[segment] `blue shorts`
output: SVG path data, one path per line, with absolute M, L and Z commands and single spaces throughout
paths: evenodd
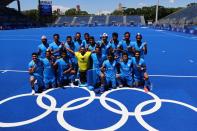
M 44 78 L 44 81 L 45 87 L 49 87 L 51 85 L 53 89 L 54 87 L 55 89 L 56 85 L 55 77 L 53 78 Z
M 117 87 L 116 86 L 116 78 L 114 77 L 106 77 L 106 85 L 108 86 L 110 83 L 111 81 L 112 87 L 113 88 Z
M 57 78 L 57 82 L 58 84 L 62 84 L 66 82 L 68 82 L 69 83 L 74 81 L 75 77 L 75 75 L 70 75 L 66 76 L 62 76 Z
M 122 83 L 123 85 L 126 84 L 129 86 L 131 86 L 133 84 L 133 80 L 131 76 L 126 76 L 122 74 L 120 74 L 121 85 Z
M 43 87 L 44 86 L 43 77 L 38 75 L 30 75 L 30 77 L 34 77 L 35 80 L 37 80 L 37 84 L 39 87 Z

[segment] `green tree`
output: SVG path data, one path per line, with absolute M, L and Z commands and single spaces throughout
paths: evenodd
M 78 11 L 74 8 L 72 8 L 70 9 L 66 11 L 65 10 L 65 15 L 68 16 L 84 16 L 89 15 L 87 11 Z
M 23 11 L 23 14 L 26 16 L 30 19 L 35 21 L 39 21 L 39 11 L 37 9 L 33 9 L 31 10 Z
M 116 10 L 112 12 L 111 15 L 123 15 L 123 12 L 121 11 Z

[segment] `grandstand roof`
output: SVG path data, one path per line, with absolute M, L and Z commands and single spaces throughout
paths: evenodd
M 16 0 L 0 0 L 0 5 L 2 6 L 6 6 L 10 4 L 12 2 Z

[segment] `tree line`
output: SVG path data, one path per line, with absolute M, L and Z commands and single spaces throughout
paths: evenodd
M 155 20 L 156 9 L 156 5 L 152 6 L 147 6 L 140 8 L 123 8 L 123 10 L 122 11 L 116 10 L 109 14 L 107 15 L 143 15 L 146 21 L 147 20 Z M 60 14 L 57 10 L 53 11 L 53 13 L 51 17 L 51 22 L 54 22 L 58 17 L 62 15 L 65 16 L 91 16 L 96 14 L 91 14 L 86 11 L 78 11 L 74 8 L 70 8 L 72 9 L 69 9 L 62 14 Z M 158 18 L 160 19 L 179 10 L 183 8 L 184 7 L 172 8 L 165 7 L 163 6 L 159 6 L 159 11 Z M 39 21 L 40 17 L 39 16 L 39 11 L 36 9 L 32 10 L 24 11 L 23 14 L 24 14 L 30 18 L 34 20 Z M 196 5 L 197 3 L 191 3 L 186 6 Z M 103 14 L 102 14 L 100 15 L 105 15 Z

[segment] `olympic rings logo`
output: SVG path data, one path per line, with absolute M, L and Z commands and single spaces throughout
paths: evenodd
M 197 112 L 197 108 L 191 105 L 181 102 L 173 100 L 164 99 L 160 99 L 158 96 L 151 92 L 146 93 L 151 96 L 153 99 L 145 101 L 137 105 L 134 111 L 135 112 L 129 112 L 127 108 L 127 107 L 120 102 L 114 99 L 106 97 L 110 94 L 110 93 L 122 90 L 129 90 L 133 91 L 144 92 L 144 90 L 136 88 L 121 88 L 108 91 L 104 93 L 99 97 L 95 95 L 94 91 L 90 91 L 85 87 L 78 87 L 88 92 L 89 93 L 89 97 L 81 97 L 70 101 L 64 104 L 62 107 L 58 108 L 56 107 L 57 103 L 56 99 L 48 94 L 46 94 L 56 89 L 51 89 L 44 92 L 38 95 L 36 101 L 38 105 L 42 108 L 46 110 L 45 112 L 40 115 L 28 120 L 17 122 L 10 123 L 0 122 L 0 127 L 13 127 L 20 126 L 32 123 L 42 119 L 51 113 L 55 111 L 57 112 L 57 120 L 61 126 L 67 130 L 84 131 L 88 131 L 85 129 L 81 129 L 73 126 L 67 122 L 64 118 L 64 112 L 69 111 L 70 111 L 82 108 L 88 105 L 94 101 L 95 100 L 99 100 L 102 106 L 108 110 L 114 113 L 121 115 L 121 117 L 119 121 L 113 125 L 109 127 L 101 129 L 97 129 L 94 131 L 104 131 L 108 130 L 111 131 L 116 130 L 123 126 L 127 121 L 129 117 L 130 116 L 134 116 L 136 119 L 145 129 L 153 131 L 159 130 L 155 128 L 150 125 L 146 122 L 145 121 L 142 116 L 151 114 L 159 110 L 163 102 L 171 103 L 180 105 L 188 108 L 194 111 L 195 112 Z M 11 100 L 23 97 L 30 96 L 32 95 L 30 94 L 23 94 L 15 96 L 14 96 L 0 101 L 0 105 L 5 103 Z M 118 110 L 108 105 L 106 101 L 112 102 L 113 103 L 118 106 L 122 110 Z M 150 103 L 155 103 L 154 107 L 148 110 L 144 111 L 141 110 L 147 105 L 152 104 Z M 50 105 L 45 105 L 42 98 L 46 98 L 50 101 Z M 86 100 L 85 102 L 79 105 L 71 107 L 70 106 L 77 102 L 83 101 Z

